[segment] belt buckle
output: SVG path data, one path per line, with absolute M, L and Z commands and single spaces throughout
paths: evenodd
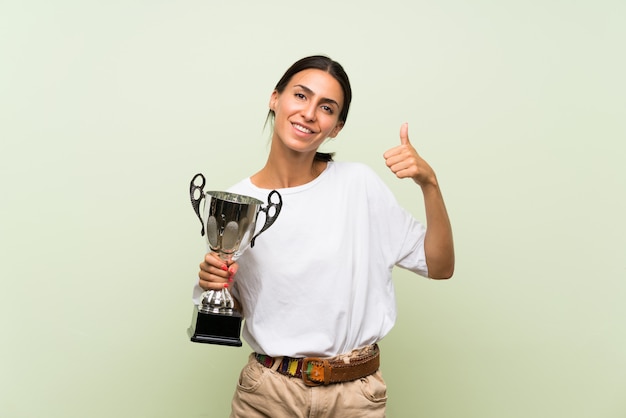
M 303 359 L 301 372 L 302 378 L 306 386 L 312 386 L 328 385 L 330 382 L 330 365 L 328 360 L 314 357 L 307 357 Z M 311 365 L 311 370 L 309 370 L 309 365 Z

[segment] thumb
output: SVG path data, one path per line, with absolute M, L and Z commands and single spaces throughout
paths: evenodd
M 400 136 L 401 144 L 404 145 L 410 144 L 408 134 L 408 123 L 404 123 L 401 125 L 400 132 Z

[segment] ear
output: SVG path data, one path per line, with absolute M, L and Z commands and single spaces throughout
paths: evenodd
M 335 138 L 339 133 L 342 129 L 344 125 L 344 122 L 338 122 L 337 124 L 331 132 L 329 136 L 331 138 Z
M 277 100 L 278 102 L 279 93 L 275 90 L 271 93 L 269 104 L 269 108 L 271 111 L 275 111 Z

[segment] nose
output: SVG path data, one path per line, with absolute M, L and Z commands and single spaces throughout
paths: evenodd
M 302 116 L 304 117 L 306 121 L 314 121 L 316 116 L 316 106 L 314 103 L 310 102 L 303 106 L 303 107 L 301 111 Z

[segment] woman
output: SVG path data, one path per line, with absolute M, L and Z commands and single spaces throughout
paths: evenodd
M 230 287 L 246 319 L 242 335 L 255 351 L 242 371 L 232 403 L 232 417 L 373 417 L 385 416 L 386 388 L 378 369 L 379 353 L 376 343 L 387 334 L 394 324 L 396 315 L 392 270 L 396 265 L 432 279 L 447 279 L 453 275 L 454 255 L 451 227 L 435 173 L 410 144 L 406 123 L 400 128 L 400 144 L 384 153 L 386 164 L 398 178 L 411 178 L 420 186 L 425 203 L 427 228 L 399 206 L 389 189 L 371 169 L 360 163 L 333 162 L 331 155 L 316 152 L 323 142 L 338 135 L 346 121 L 352 95 L 349 80 L 340 64 L 324 56 L 311 56 L 298 61 L 288 69 L 271 94 L 268 117 L 273 123 L 271 148 L 266 164 L 260 171 L 232 187 L 230 191 L 264 200 L 272 189 L 279 190 L 283 201 L 282 211 L 276 221 L 236 263 L 225 265 L 216 254 L 208 253 L 201 264 L 196 295 L 203 290 Z

